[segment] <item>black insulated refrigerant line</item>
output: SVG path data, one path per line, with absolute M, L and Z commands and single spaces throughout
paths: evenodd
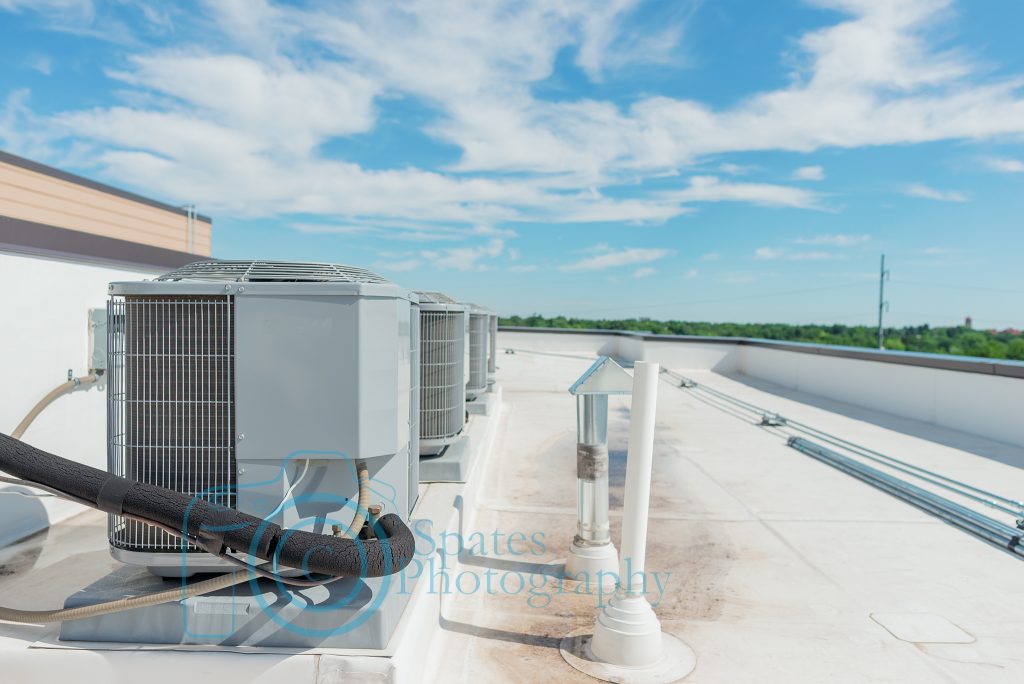
M 107 513 L 130 515 L 176 529 L 193 538 L 205 549 L 215 554 L 231 549 L 306 572 L 335 576 L 379 577 L 399 572 L 409 564 L 415 552 L 414 536 L 402 519 L 393 513 L 382 516 L 374 526 L 375 539 L 352 539 L 286 529 L 245 513 L 157 486 L 135 482 L 46 452 L 0 433 L 0 470 L 28 481 L 41 484 Z

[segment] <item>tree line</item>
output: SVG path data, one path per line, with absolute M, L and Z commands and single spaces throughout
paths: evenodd
M 800 325 L 776 323 L 718 323 L 671 320 L 662 321 L 645 318 L 623 319 L 587 319 L 559 316 L 548 318 L 536 314 L 531 316 L 513 316 L 500 318 L 501 325 L 552 328 L 619 330 L 659 334 L 758 338 L 774 340 L 873 348 L 877 348 L 877 327 L 838 325 Z M 926 325 L 884 328 L 884 347 L 893 350 L 1017 360 L 1024 360 L 1024 337 L 1018 330 L 982 331 L 963 326 L 933 327 Z

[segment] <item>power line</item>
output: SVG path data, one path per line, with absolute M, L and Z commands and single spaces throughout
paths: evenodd
M 841 315 L 841 316 L 830 315 L 829 317 L 834 320 L 847 320 L 859 318 L 867 318 L 872 316 L 877 312 L 873 311 L 869 311 L 865 312 L 861 312 L 854 314 Z M 864 325 L 868 325 L 871 323 L 864 323 Z
M 690 306 L 762 299 L 811 294 L 821 292 L 865 287 L 868 283 L 859 282 L 820 287 L 796 289 L 755 294 L 692 300 L 673 301 L 615 307 L 605 307 L 577 310 L 572 317 L 579 317 L 584 314 L 602 314 L 607 312 L 643 310 L 670 307 Z M 942 283 L 932 283 L 917 281 L 911 281 L 886 277 L 889 282 L 905 285 L 962 290 L 972 290 L 1024 294 L 1024 290 L 1020 290 Z M 927 314 L 912 312 L 897 312 L 893 315 L 901 317 L 908 315 L 923 316 L 959 320 L 959 316 L 948 314 Z M 874 312 L 841 316 L 829 316 L 834 320 L 839 320 L 867 316 Z M 981 322 L 997 323 L 992 319 L 975 319 Z M 887 305 L 888 301 L 881 304 Z
M 890 281 L 896 283 L 915 286 L 944 288 L 946 289 L 985 291 L 994 292 L 1024 294 L 1024 290 L 1000 288 L 944 283 L 932 283 L 916 281 L 910 281 L 899 279 Z

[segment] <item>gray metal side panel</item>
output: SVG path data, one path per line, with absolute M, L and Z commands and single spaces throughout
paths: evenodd
M 235 303 L 237 452 L 238 461 L 283 459 L 298 451 L 325 452 L 323 457 L 362 458 L 396 454 L 407 439 L 407 413 L 400 413 L 406 436 L 396 435 L 400 408 L 409 406 L 395 395 L 408 387 L 409 379 L 398 379 L 399 339 L 398 307 L 395 300 L 369 300 L 352 297 L 294 296 L 238 296 Z
M 418 497 L 419 475 L 419 435 L 420 389 L 419 385 L 420 369 L 420 317 L 418 305 L 412 305 L 410 309 L 410 377 L 409 448 L 408 456 L 409 462 L 409 483 L 408 502 L 410 516 Z

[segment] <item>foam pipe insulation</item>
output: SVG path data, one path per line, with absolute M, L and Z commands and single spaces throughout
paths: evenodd
M 117 514 L 125 513 L 176 528 L 197 539 L 204 548 L 213 552 L 230 549 L 311 573 L 320 573 L 333 576 L 379 577 L 399 572 L 409 564 L 415 552 L 414 537 L 402 519 L 393 513 L 381 516 L 374 526 L 375 539 L 352 539 L 287 529 L 239 511 L 157 486 L 135 482 L 46 452 L 6 435 L 0 434 L 0 469 L 19 478 L 46 485 L 90 504 L 102 511 Z

